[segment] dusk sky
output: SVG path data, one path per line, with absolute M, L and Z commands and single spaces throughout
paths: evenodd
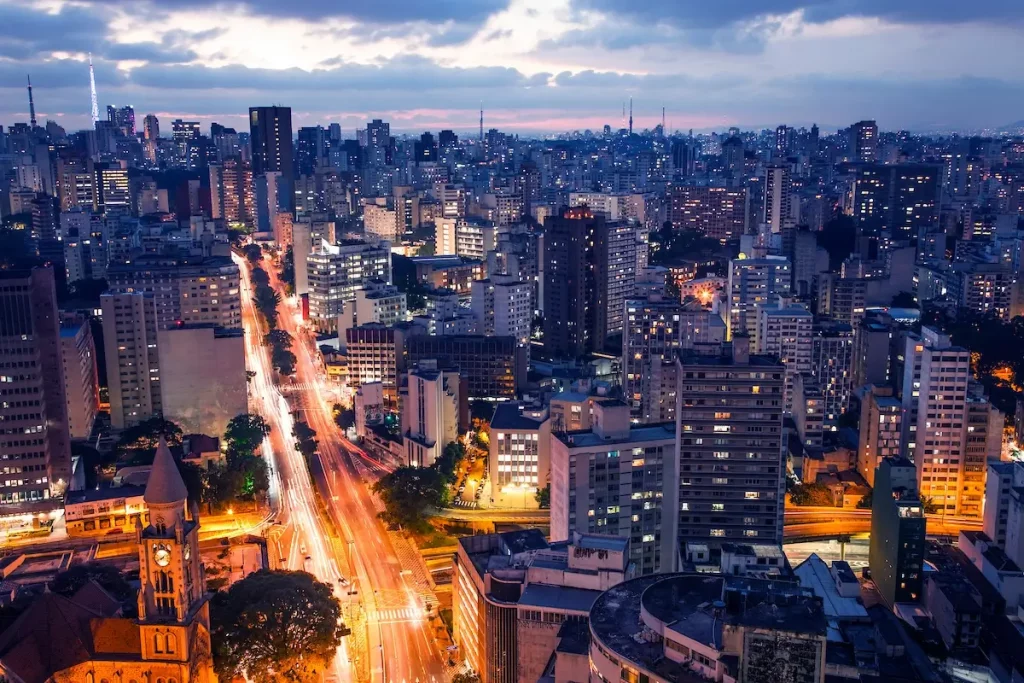
M 431 3 L 420 0 L 245 0 L 221 3 L 203 1 L 0 0 L 0 125 L 28 120 L 25 75 L 31 74 L 39 120 L 53 119 L 72 131 L 89 125 L 88 52 L 93 53 L 101 113 L 107 104 L 135 106 L 137 118 L 155 112 L 168 133 L 171 118 L 199 119 L 206 131 L 211 120 L 245 129 L 248 106 L 278 104 L 292 106 L 295 126 L 340 122 L 347 136 L 373 116 L 391 121 L 393 131 L 476 130 L 479 106 L 485 108 L 485 125 L 512 132 L 537 133 L 622 125 L 622 103 L 632 95 L 636 128 L 653 127 L 666 106 L 669 129 L 721 130 L 729 126 L 820 125 L 825 133 L 862 118 L 876 118 L 881 128 L 929 131 L 999 127 L 1024 119 L 1024 3 L 1019 0 L 845 0 L 809 2 L 786 0 L 445 0 Z

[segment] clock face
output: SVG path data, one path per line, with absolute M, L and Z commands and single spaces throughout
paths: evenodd
M 171 555 L 169 547 L 163 544 L 158 544 L 154 546 L 153 553 L 153 557 L 156 564 L 161 567 L 165 567 L 169 565 L 171 557 Z
M 184 558 L 186 561 L 190 560 L 191 556 L 191 549 L 189 545 L 186 545 L 184 549 Z

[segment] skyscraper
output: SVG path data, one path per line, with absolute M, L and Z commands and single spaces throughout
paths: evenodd
M 777 164 L 766 169 L 764 195 L 764 214 L 761 221 L 770 226 L 772 233 L 781 233 L 784 227 L 794 225 L 796 220 L 793 215 L 792 186 L 789 168 Z
M 739 336 L 718 355 L 699 355 L 691 351 L 683 351 L 678 359 L 677 436 L 679 455 L 679 535 L 682 540 L 720 547 L 722 543 L 736 542 L 780 544 L 782 540 L 783 510 L 785 487 L 785 456 L 782 444 L 785 366 L 774 357 L 751 355 L 749 341 Z
M 856 161 L 873 162 L 877 160 L 878 136 L 878 128 L 876 122 L 872 120 L 863 120 L 852 125 L 850 129 L 850 149 L 853 157 Z
M 9 464 L 0 493 L 0 511 L 5 505 L 37 506 L 40 512 L 54 506 L 46 501 L 55 496 L 61 496 L 71 477 L 70 442 L 55 284 L 53 268 L 47 267 L 28 270 L 0 270 L 0 418 L 4 427 L 0 432 L 0 459 Z
M 575 356 L 604 349 L 608 335 L 622 329 L 625 299 L 629 294 L 635 281 L 635 230 L 624 222 L 608 221 L 583 206 L 563 211 L 562 216 L 549 218 L 545 223 L 546 235 L 544 246 L 544 345 L 549 354 L 565 356 Z
M 250 130 L 250 142 L 252 153 L 252 171 L 255 178 L 267 172 L 281 172 L 282 206 L 288 210 L 294 210 L 294 157 L 291 116 L 290 107 L 269 106 L 249 108 Z

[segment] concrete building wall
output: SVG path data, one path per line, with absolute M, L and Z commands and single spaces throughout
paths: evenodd
M 247 392 L 244 339 L 242 334 L 206 327 L 184 327 L 158 332 L 158 347 L 161 375 L 161 396 L 164 417 L 180 425 L 185 433 L 197 433 L 215 436 L 222 435 L 229 421 L 236 416 L 247 411 Z

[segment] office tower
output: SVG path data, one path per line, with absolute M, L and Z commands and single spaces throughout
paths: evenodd
M 738 336 L 717 356 L 702 356 L 687 350 L 681 353 L 678 360 L 677 431 L 679 454 L 679 536 L 688 543 L 708 544 L 713 550 L 728 542 L 781 544 L 782 536 L 786 462 L 783 447 L 783 394 L 785 383 L 785 366 L 775 358 L 750 354 L 748 339 Z
M 757 354 L 777 357 L 785 366 L 786 372 L 783 406 L 786 412 L 791 412 L 793 404 L 793 377 L 798 374 L 811 372 L 813 315 L 803 306 L 798 304 L 769 304 L 758 307 L 758 322 L 757 343 L 754 350 Z
M 535 493 L 550 482 L 550 469 L 551 423 L 546 414 L 536 414 L 527 412 L 514 403 L 497 404 L 491 420 L 488 467 L 491 505 L 498 507 L 527 508 L 537 506 Z
M 921 599 L 926 545 L 926 520 L 916 484 L 917 480 L 914 464 L 903 458 L 887 458 L 882 460 L 876 473 L 872 505 L 869 561 L 872 579 L 886 604 L 890 607 L 899 602 L 915 602 Z
M 717 314 L 704 310 L 697 304 L 682 304 L 678 301 L 656 295 L 643 298 L 628 298 L 625 303 L 626 323 L 623 333 L 623 394 L 630 407 L 633 420 L 643 423 L 675 421 L 676 385 L 675 360 L 678 349 L 701 349 L 714 354 L 725 339 L 725 324 Z
M 620 401 L 604 399 L 593 402 L 594 419 L 591 431 L 553 434 L 551 441 L 551 539 L 570 540 L 577 533 L 598 533 L 618 536 L 629 540 L 630 556 L 640 574 L 671 571 L 676 567 L 678 547 L 676 494 L 678 479 L 674 426 L 670 423 L 635 426 L 630 424 L 629 407 Z
M 0 505 L 17 505 L 20 512 L 48 512 L 59 504 L 48 502 L 50 498 L 60 498 L 71 481 L 71 460 L 59 319 L 53 268 L 37 268 L 29 270 L 0 270 L 0 400 L 0 414 L 4 427 L 0 432 L 0 458 L 11 465 L 5 470 L 4 485 L 0 490 Z
M 873 487 L 875 474 L 883 459 L 899 457 L 902 415 L 902 404 L 895 396 L 891 387 L 871 384 L 863 387 L 860 402 L 861 406 L 857 463 L 857 469 L 869 484 Z
M 249 107 L 252 172 L 256 179 L 270 172 L 280 173 L 281 190 L 278 199 L 281 207 L 288 212 L 294 210 L 294 168 L 291 111 L 289 107 L 269 106 L 271 107 Z
M 512 336 L 520 345 L 528 345 L 532 326 L 533 312 L 531 305 L 532 285 L 510 275 L 495 275 L 488 279 L 473 281 L 472 286 L 471 308 L 478 322 L 478 331 L 487 336 Z
M 674 230 L 695 230 L 708 237 L 724 242 L 746 233 L 748 225 L 749 199 L 746 188 L 736 188 L 678 185 L 672 185 L 669 197 L 669 219 Z
M 731 136 L 722 143 L 722 166 L 725 173 L 734 178 L 740 177 L 744 173 L 745 157 L 745 147 L 742 138 L 735 136 Z
M 410 324 L 404 323 L 388 327 L 375 323 L 347 329 L 345 345 L 348 352 L 349 372 L 349 383 L 354 389 L 366 384 L 380 383 L 385 403 L 392 407 L 398 406 L 398 378 L 409 367 L 415 365 L 414 362 L 407 365 L 407 344 L 416 335 L 421 333 L 421 329 Z
M 408 373 L 408 385 L 402 391 L 402 433 L 407 465 L 425 467 L 433 465 L 441 455 L 448 444 L 456 441 L 459 433 L 460 395 L 460 379 L 458 370 L 439 370 L 436 362 L 424 361 Z
M 101 295 L 101 304 L 111 423 L 114 429 L 123 430 L 161 413 L 160 373 L 157 340 L 158 324 L 156 302 L 151 293 L 115 291 Z
M 258 233 L 273 234 L 278 213 L 286 210 L 286 200 L 282 195 L 287 189 L 281 172 L 272 171 L 257 175 L 253 174 L 255 189 L 254 196 L 256 204 L 256 227 Z
M 740 334 L 750 335 L 752 347 L 756 348 L 758 306 L 776 302 L 780 296 L 788 296 L 791 289 L 791 265 L 789 259 L 771 256 L 764 258 L 742 258 L 733 260 L 730 266 L 728 284 L 728 308 L 724 317 L 728 327 L 728 339 Z
M 317 169 L 327 165 L 328 145 L 329 141 L 327 133 L 322 126 L 299 127 L 295 152 L 295 176 L 313 176 Z
M 585 208 L 567 209 L 562 216 L 549 218 L 545 225 L 544 254 L 544 342 L 546 351 L 552 355 L 573 356 L 603 350 L 608 336 L 622 330 L 625 297 L 631 295 L 636 273 L 634 228 L 620 221 L 609 222 Z
M 255 226 L 257 209 L 250 163 L 234 158 L 227 158 L 220 164 L 210 164 L 209 169 L 211 201 L 211 217 L 215 219 L 222 218 L 228 225 L 243 225 L 249 227 Z
M 876 122 L 872 120 L 865 120 L 853 124 L 850 129 L 850 150 L 854 160 L 864 162 L 875 162 L 878 158 L 878 128 Z
M 789 168 L 785 166 L 778 165 L 768 167 L 765 172 L 764 191 L 764 210 L 761 221 L 770 227 L 770 231 L 774 234 L 780 234 L 784 227 L 794 226 L 798 217 L 794 212 L 795 208 L 798 212 L 798 203 L 793 202 L 792 183 Z
M 868 279 L 859 277 L 843 277 L 834 273 L 821 273 L 818 278 L 818 307 L 817 314 L 821 317 L 856 328 L 864 317 L 866 309 Z
M 155 142 L 160 136 L 159 121 L 158 117 L 152 114 L 150 114 L 145 116 L 143 126 L 143 134 L 146 141 L 151 141 Z
M 852 385 L 857 388 L 866 385 L 886 385 L 890 383 L 891 376 L 890 367 L 890 351 L 894 335 L 895 324 L 892 318 L 886 314 L 871 314 L 860 321 L 855 330 Z
M 223 328 L 242 328 L 239 267 L 228 257 L 168 257 L 153 255 L 135 257 L 130 262 L 110 265 L 106 271 L 110 290 L 152 293 L 156 307 L 157 327 L 163 329 L 180 323 L 189 324 L 207 323 Z
M 131 200 L 128 171 L 119 165 L 107 164 L 96 164 L 94 168 L 94 193 L 93 210 L 98 213 L 113 212 L 121 212 L 128 214 L 131 208 Z
M 852 328 L 847 324 L 823 321 L 814 325 L 812 329 L 812 340 L 811 373 L 820 388 L 824 402 L 824 426 L 827 431 L 838 431 L 838 418 L 848 410 L 852 391 L 853 337 Z
M 916 241 L 921 230 L 936 225 L 938 221 L 939 167 L 932 164 L 900 164 L 892 165 L 868 164 L 857 169 L 852 189 L 853 215 L 859 237 L 877 237 L 887 233 L 892 239 L 902 241 Z
M 411 365 L 432 359 L 437 361 L 439 367 L 445 369 L 457 369 L 466 386 L 467 396 L 470 400 L 483 399 L 514 399 L 525 385 L 527 362 L 527 349 L 511 337 L 492 337 L 468 334 L 453 334 L 441 336 L 427 335 L 412 336 L 406 343 L 407 362 Z
M 118 108 L 111 106 L 107 106 L 108 121 L 113 124 L 120 130 L 122 135 L 135 138 L 136 132 L 135 112 L 131 105 Z
M 247 384 L 243 330 L 219 328 L 209 324 L 177 326 L 157 332 L 158 361 L 161 377 L 160 384 L 162 415 L 182 427 L 185 433 L 192 433 L 221 436 L 230 420 L 239 414 L 247 412 Z
M 453 639 L 459 649 L 459 655 L 486 683 L 515 683 L 542 679 L 558 650 L 583 651 L 582 660 L 586 662 L 587 622 L 590 608 L 602 591 L 633 576 L 627 542 L 623 539 L 600 535 L 580 535 L 563 544 L 549 544 L 538 529 L 528 529 L 494 534 L 483 534 L 460 538 L 453 562 L 452 602 L 453 606 Z M 576 680 L 586 679 L 586 664 L 582 674 L 576 673 Z M 563 635 L 568 627 L 572 629 L 572 639 Z M 569 641 L 580 644 L 570 648 Z
M 90 437 L 99 406 L 99 389 L 96 351 L 89 320 L 83 316 L 64 316 L 61 321 L 60 333 L 61 341 L 61 361 L 65 388 L 66 410 L 68 421 L 69 437 L 74 440 L 84 440 Z
M 420 137 L 419 141 L 414 143 L 414 159 L 416 163 L 435 162 L 438 160 L 438 145 L 435 141 L 433 135 L 429 132 L 425 132 Z
M 826 650 L 834 647 L 828 643 L 829 623 L 820 596 L 798 582 L 716 574 L 681 573 L 665 576 L 641 577 L 612 588 L 599 597 L 589 612 L 589 656 L 577 665 L 591 674 L 594 681 L 611 681 L 617 671 L 652 681 L 741 681 L 745 683 L 765 683 L 790 682 L 823 683 L 826 679 Z M 556 667 L 562 671 L 574 660 L 572 645 L 557 651 Z M 706 623 L 715 637 L 691 626 Z M 663 638 L 650 637 L 662 628 Z
M 336 245 L 323 240 L 306 258 L 310 321 L 321 331 L 332 331 L 337 329 L 337 321 L 345 303 L 355 300 L 355 293 L 373 279 L 391 283 L 391 269 L 390 250 L 386 245 L 378 247 L 359 241 L 346 241 Z

